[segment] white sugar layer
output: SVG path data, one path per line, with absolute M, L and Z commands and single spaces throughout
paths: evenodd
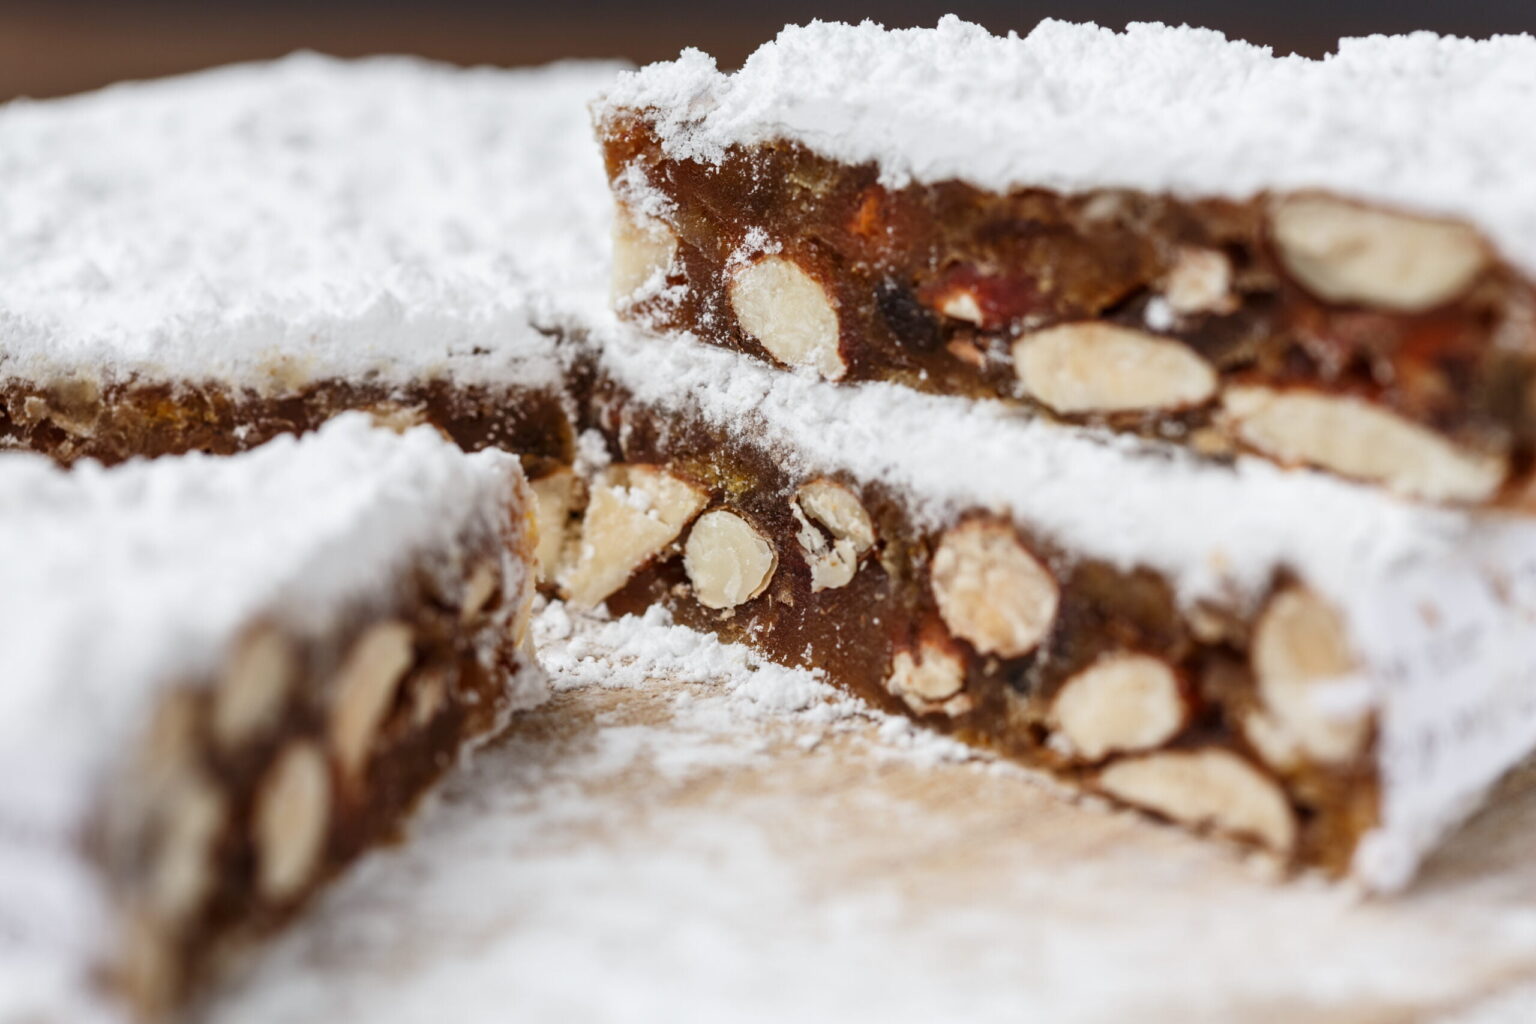
M 729 75 L 697 49 L 624 77 L 606 98 L 609 108 L 653 109 L 664 147 L 676 157 L 715 161 L 731 146 L 787 139 L 842 162 L 876 162 L 888 184 L 961 180 L 992 191 L 1038 186 L 1072 192 L 1109 186 L 1241 199 L 1267 190 L 1319 188 L 1420 211 L 1463 217 L 1479 226 L 1515 261 L 1536 272 L 1536 131 L 1528 114 L 1536 100 L 1536 37 L 1518 36 L 1474 41 L 1427 34 L 1340 40 L 1337 52 L 1322 60 L 1285 56 L 1202 29 L 1133 23 L 1123 34 L 1089 25 L 1044 20 L 1027 36 L 998 37 L 950 15 L 933 28 L 888 31 L 875 24 L 789 26 Z
M 0 377 L 79 375 L 221 382 L 261 390 L 328 378 L 396 384 L 435 377 L 553 387 L 559 378 L 548 340 L 528 326 L 529 311 L 547 293 L 601 272 L 607 200 L 586 104 L 616 73 L 617 65 L 575 63 L 528 71 L 461 70 L 398 57 L 349 62 L 299 54 L 271 64 L 239 66 L 153 83 L 124 85 L 72 99 L 0 106 Z

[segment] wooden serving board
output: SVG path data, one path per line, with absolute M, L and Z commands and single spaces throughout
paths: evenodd
M 1457 1022 L 1536 1021 L 1536 788 L 1516 782 L 1430 864 L 1414 890 L 1392 901 L 1372 901 L 1309 877 L 1280 883 L 1261 861 L 1125 813 L 1072 801 L 1030 775 L 916 736 L 904 723 L 871 715 L 806 678 L 656 624 L 653 639 L 616 624 L 572 627 L 557 607 L 538 627 L 557 693 L 462 770 L 421 818 L 409 843 L 371 857 L 284 940 L 253 963 L 207 1015 L 215 1024 L 305 1022 L 709 1021 L 714 1023 L 807 1021 Z

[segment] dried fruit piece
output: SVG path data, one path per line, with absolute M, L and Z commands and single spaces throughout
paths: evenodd
M 838 317 L 833 302 L 821 285 L 790 259 L 779 256 L 767 256 L 734 271 L 728 285 L 730 303 L 741 329 L 760 343 L 777 360 L 791 367 L 809 367 L 828 380 L 839 380 L 848 369 L 840 353 Z
M 1375 209 L 1317 194 L 1305 194 L 1278 200 L 1270 209 L 1271 232 L 1276 251 L 1287 270 L 1311 293 L 1331 302 L 1364 304 L 1400 312 L 1419 312 L 1446 303 L 1464 292 L 1490 261 L 1490 253 L 1475 231 L 1461 224 Z
M 970 642 L 981 653 L 1015 658 L 1035 649 L 1049 632 L 1059 607 L 1060 589 L 1048 570 L 1029 552 L 1010 525 L 991 519 L 970 519 L 946 532 L 933 556 L 930 579 L 941 617 L 954 635 Z
M 841 587 L 852 580 L 857 571 L 861 556 L 873 547 L 875 539 L 873 523 L 859 498 L 848 488 L 830 479 L 820 478 L 801 486 L 791 504 L 791 511 L 798 524 L 797 537 L 811 572 L 813 592 Z
M 410 626 L 403 622 L 391 620 L 372 625 L 352 647 L 338 673 L 329 728 L 329 739 L 343 773 L 347 778 L 356 778 L 365 766 L 375 737 L 395 699 L 399 684 L 414 659 L 413 634 Z
M 578 559 L 566 583 L 568 598 L 578 608 L 593 608 L 624 585 L 635 571 L 674 541 L 708 501 L 706 491 L 653 465 L 629 464 L 609 467 L 595 481 L 584 521 Z
M 317 743 L 299 740 L 282 752 L 268 771 L 257 789 L 251 824 L 256 861 L 256 889 L 268 900 L 284 901 L 298 894 L 313 877 L 320 863 L 328 831 L 331 805 L 330 779 L 325 759 Z
M 299 671 L 298 656 L 291 642 L 275 627 L 262 627 L 247 634 L 234 647 L 214 695 L 210 725 L 213 738 L 221 749 L 231 751 L 259 736 L 276 724 Z
M 690 532 L 684 551 L 684 565 L 697 600 L 707 607 L 717 609 L 733 608 L 761 594 L 771 579 L 777 565 L 777 555 L 772 544 L 749 522 L 736 512 L 726 509 L 715 509 L 700 516 Z
M 1277 783 L 1234 753 L 1219 749 L 1152 753 L 1114 762 L 1098 773 L 1098 786 L 1113 797 L 1192 827 L 1209 827 L 1225 833 L 1259 841 L 1277 852 L 1288 853 L 1295 843 L 1296 823 L 1291 809 Z
M 1171 740 L 1188 722 L 1189 708 L 1172 667 L 1163 659 L 1140 653 L 1116 652 L 1102 656 L 1066 681 L 1052 705 L 1051 717 L 1059 736 L 1067 740 L 1075 754 L 1089 760 L 1099 760 L 1111 753 L 1131 752 L 1156 748 Z
M 536 555 L 540 582 L 548 582 L 556 578 L 566 546 L 569 521 L 576 504 L 578 481 L 573 470 L 563 467 L 530 483 L 535 499 L 535 519 L 538 536 Z
M 1291 587 L 1273 596 L 1261 616 L 1252 638 L 1251 659 L 1262 707 L 1247 719 L 1248 737 L 1270 763 L 1283 768 L 1291 767 L 1303 756 L 1320 762 L 1348 761 L 1363 749 L 1370 729 L 1363 682 L 1356 674 L 1357 667 L 1341 617 L 1328 603 L 1306 588 Z
M 1407 496 L 1444 501 L 1478 501 L 1493 495 L 1507 473 L 1503 458 L 1464 450 L 1432 431 L 1357 398 L 1296 389 L 1282 390 L 1253 386 L 1240 386 L 1227 389 L 1222 402 L 1232 430 L 1241 441 L 1281 461 L 1311 465 L 1386 486 Z
M 1162 293 L 1170 308 L 1180 315 L 1231 312 L 1237 308 L 1237 300 L 1232 291 L 1232 267 L 1229 259 L 1220 251 L 1203 248 L 1186 247 L 1180 249 L 1163 283 Z
M 1216 394 L 1217 378 L 1214 369 L 1192 349 L 1177 341 L 1133 329 L 1096 322 L 1063 324 L 1022 336 L 1013 346 L 1016 373 L 1027 394 L 1060 414 L 1079 414 L 1180 408 L 1202 404 Z
M 615 306 L 627 305 L 661 289 L 676 257 L 679 240 L 671 228 L 658 219 L 636 213 L 622 203 L 617 205 L 612 232 L 612 258 L 611 297 Z
M 917 289 L 916 295 L 921 304 L 947 318 L 964 322 L 986 331 L 999 331 L 1030 316 L 1041 314 L 1050 308 L 1051 301 L 1031 274 L 1001 267 L 987 267 L 963 260 L 948 266 Z

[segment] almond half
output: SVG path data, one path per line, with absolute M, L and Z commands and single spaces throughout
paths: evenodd
M 782 256 L 767 256 L 734 271 L 727 286 L 731 307 L 742 330 L 762 345 L 776 360 L 791 367 L 809 367 L 828 380 L 837 380 L 845 375 L 847 367 L 840 353 L 840 325 L 834 305 L 824 288 L 794 261 Z
M 1506 464 L 1503 458 L 1467 451 L 1426 428 L 1358 398 L 1297 389 L 1282 390 L 1255 386 L 1230 387 L 1223 396 L 1223 406 L 1230 428 L 1242 442 L 1282 462 L 1313 465 L 1347 476 L 1386 486 L 1403 495 L 1435 501 L 1475 502 L 1491 497 L 1506 477 Z
M 612 234 L 612 259 L 611 298 L 616 309 L 648 297 L 662 288 L 676 259 L 678 244 L 677 236 L 668 225 L 655 218 L 637 214 L 621 203 L 616 208 Z
M 1466 291 L 1491 260 L 1491 253 L 1475 231 L 1462 224 L 1372 208 L 1318 194 L 1302 194 L 1280 199 L 1270 209 L 1271 236 L 1279 258 L 1293 277 L 1312 294 L 1331 302 L 1360 304 L 1400 312 L 1419 312 L 1444 304 Z
M 852 580 L 858 569 L 861 557 L 873 547 L 876 538 L 873 523 L 859 498 L 849 488 L 829 479 L 819 478 L 800 487 L 791 503 L 791 512 L 797 523 L 797 539 L 811 572 L 813 592 L 842 587 Z
M 974 518 L 948 530 L 941 539 L 933 557 L 929 578 L 941 617 L 953 635 L 968 641 L 981 653 L 1013 658 L 1031 652 L 1046 638 L 1055 620 L 1060 598 L 1059 587 L 1047 568 L 1027 549 L 1012 527 L 1002 521 Z
M 1086 760 L 1098 760 L 1112 753 L 1146 750 L 1162 746 L 1180 732 L 1188 722 L 1189 710 L 1173 668 L 1163 659 L 1142 653 L 1114 652 L 1102 656 L 1064 682 L 1052 705 L 1051 718 L 1060 736 L 1069 743 L 1073 752 Z
M 1173 409 L 1201 405 L 1217 392 L 1217 375 L 1211 365 L 1183 342 L 1136 330 L 1104 323 L 1084 322 L 1065 324 L 1026 334 L 1013 344 L 1015 373 L 1028 395 L 1054 411 L 1066 415 Z
M 1162 752 L 1114 761 L 1098 775 L 1098 784 L 1107 794 L 1191 827 L 1209 827 L 1231 835 L 1257 840 L 1277 852 L 1288 853 L 1295 844 L 1296 828 L 1295 816 L 1277 783 L 1231 751 L 1214 749 Z
M 582 529 L 578 558 L 566 582 L 567 598 L 578 608 L 593 608 L 621 588 L 638 569 L 672 543 L 705 505 L 708 495 L 699 487 L 654 465 L 628 464 L 609 467 L 594 482 Z
M 777 555 L 771 542 L 746 518 L 729 509 L 714 509 L 700 516 L 692 527 L 684 549 L 684 565 L 697 600 L 706 607 L 723 610 L 735 607 L 760 595 L 767 587 L 777 566 Z

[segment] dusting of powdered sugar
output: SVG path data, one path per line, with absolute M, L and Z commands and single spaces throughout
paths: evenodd
M 740 244 L 725 258 L 724 267 L 727 272 L 735 268 L 742 267 L 762 256 L 776 254 L 782 250 L 782 243 L 770 237 L 766 230 L 758 226 L 751 226 L 746 232 Z
M 0 377 L 102 376 L 218 382 L 232 387 L 281 388 L 316 379 L 402 383 L 434 378 L 553 387 L 562 379 L 548 338 L 529 327 L 529 311 L 542 295 L 604 273 L 609 199 L 585 104 L 618 71 L 616 64 L 574 63 L 527 71 L 460 70 L 400 57 L 346 62 L 303 53 L 274 63 L 226 68 L 159 82 L 123 85 L 73 99 L 0 106 Z
M 1035 186 L 1067 191 L 1122 187 L 1198 196 L 1248 197 L 1266 190 L 1312 188 L 1469 219 L 1528 270 L 1536 270 L 1536 141 L 1527 113 L 1536 101 L 1536 39 L 1523 35 L 1476 41 L 1419 33 L 1345 40 L 1324 60 L 1280 56 L 1209 30 L 1136 23 L 1120 33 L 1090 25 L 1044 20 L 1029 35 L 998 37 L 949 15 L 934 28 L 888 31 L 877 25 L 812 24 L 787 27 L 730 75 L 697 49 L 624 77 L 606 98 L 606 107 L 648 110 L 670 156 L 717 162 L 728 147 L 789 139 L 839 161 L 876 163 L 887 185 L 958 179 L 993 191 Z
M 940 734 L 915 727 L 905 718 L 883 713 L 831 686 L 822 671 L 779 665 L 745 645 L 722 642 L 715 637 L 675 624 L 666 609 L 654 605 L 642 615 L 584 621 L 579 628 L 562 602 L 552 602 L 535 619 L 533 636 L 556 692 L 589 687 L 626 688 L 654 686 L 657 680 L 709 688 L 705 700 L 683 691 L 675 699 L 672 722 L 684 728 L 718 730 L 725 721 L 771 723 L 792 720 L 801 732 L 797 742 L 808 749 L 829 736 L 877 723 L 882 752 L 922 763 L 992 760 L 989 756 Z
M 49 996 L 72 993 L 102 944 L 113 939 L 94 865 L 81 856 L 82 829 L 166 692 L 214 675 L 237 637 L 255 621 L 269 621 L 298 636 L 321 636 L 351 615 L 389 600 L 421 563 L 449 592 L 470 573 L 467 557 L 504 536 L 509 504 L 527 499 L 515 457 L 494 450 L 468 456 L 427 426 L 396 434 L 351 413 L 302 438 L 282 437 L 237 457 L 191 455 L 105 468 L 87 462 L 63 471 L 37 455 L 0 455 L 0 692 L 0 1018 L 25 1017 Z M 502 578 L 507 601 L 516 600 L 528 586 L 527 569 L 506 553 Z M 522 672 L 512 702 L 524 707 L 544 696 L 540 676 Z
M 643 167 L 636 162 L 625 166 L 611 181 L 611 190 L 615 197 L 623 202 L 627 209 L 640 216 L 658 220 L 673 221 L 676 216 L 676 203 L 650 181 Z

